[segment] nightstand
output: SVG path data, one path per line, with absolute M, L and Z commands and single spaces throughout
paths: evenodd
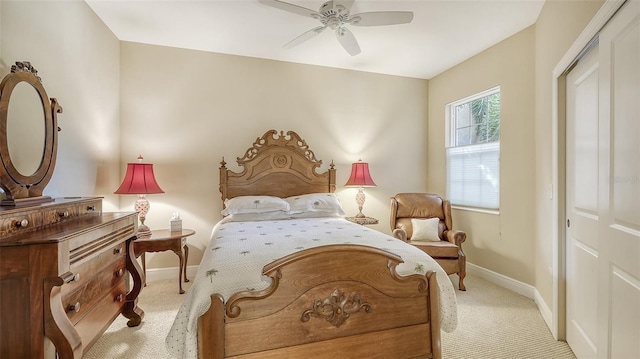
M 367 225 L 378 224 L 378 219 L 371 217 L 344 217 L 349 221 L 362 225 Z
M 146 265 L 145 252 L 157 252 L 171 250 L 178 256 L 180 261 L 179 266 L 179 293 L 182 294 L 185 292 L 182 287 L 182 278 L 184 278 L 184 282 L 189 282 L 186 273 L 186 269 L 189 249 L 187 245 L 187 237 L 195 234 L 195 231 L 190 229 L 182 229 L 182 231 L 172 232 L 168 229 L 163 229 L 159 230 L 152 230 L 150 235 L 142 236 L 134 240 L 134 250 L 136 258 L 142 255 L 142 259 L 143 271 L 145 275 L 145 285 L 146 283 Z

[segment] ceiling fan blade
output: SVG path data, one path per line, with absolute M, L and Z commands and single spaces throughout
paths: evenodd
M 344 27 L 339 27 L 341 28 L 336 29 L 335 33 L 338 40 L 343 47 L 351 56 L 355 56 L 361 52 L 359 45 L 352 32 L 348 29 Z
M 405 11 L 385 11 L 381 12 L 368 12 L 351 15 L 349 22 L 351 25 L 360 26 L 374 26 L 389 25 L 409 23 L 413 20 L 413 12 Z
M 316 19 L 321 19 L 322 15 L 316 11 L 307 8 L 277 0 L 259 0 L 260 3 L 282 10 L 293 13 L 309 17 Z
M 314 37 L 322 32 L 326 29 L 326 26 L 319 26 L 304 33 L 295 38 L 283 46 L 285 48 L 291 48 L 297 45 Z

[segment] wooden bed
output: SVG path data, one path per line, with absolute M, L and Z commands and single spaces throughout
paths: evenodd
M 429 271 L 424 275 L 399 276 L 395 267 L 403 261 L 399 256 L 383 250 L 362 245 L 345 245 L 324 246 L 303 250 L 274 261 L 264 267 L 263 274 L 273 279 L 269 288 L 257 291 L 242 291 L 233 295 L 225 302 L 220 295 L 212 295 L 210 308 L 198 321 L 198 358 L 327 358 L 335 356 L 351 358 L 441 358 L 440 340 L 439 293 L 435 272 Z M 315 173 L 322 163 L 295 132 L 284 133 L 271 130 L 258 139 L 237 162 L 244 169 L 238 173 L 228 170 L 223 159 L 220 169 L 220 191 L 223 199 L 249 195 L 271 195 L 283 198 L 307 193 L 335 192 L 335 171 L 333 163 L 325 173 Z

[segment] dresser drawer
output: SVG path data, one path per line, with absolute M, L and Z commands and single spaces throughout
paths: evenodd
M 71 270 L 87 262 L 92 261 L 96 257 L 101 256 L 105 251 L 117 255 L 126 253 L 125 242 L 135 236 L 135 225 L 133 216 L 130 217 L 125 217 L 111 223 L 107 226 L 97 228 L 90 232 L 85 233 L 81 233 L 69 239 L 69 262 Z
M 62 198 L 33 207 L 19 207 L 7 209 L 7 207 L 0 207 L 0 238 L 5 238 L 22 233 L 27 233 L 36 231 L 49 226 L 90 215 L 101 214 L 102 208 L 102 200 L 99 198 L 93 198 L 71 199 Z
M 70 321 L 75 325 L 80 321 L 98 305 L 104 298 L 108 297 L 114 300 L 119 293 L 126 297 L 127 290 L 126 263 L 123 256 L 120 260 L 113 262 L 97 274 L 78 283 L 73 284 L 73 282 L 63 286 L 63 297 L 62 302 Z M 66 288 L 74 288 L 75 290 L 65 293 Z M 108 293 L 116 293 L 111 295 Z
M 79 216 L 81 216 L 87 214 L 94 214 L 98 213 L 98 214 L 102 212 L 102 201 L 100 200 L 96 200 L 94 201 L 88 201 L 87 203 L 83 203 L 77 206 L 77 212 Z
M 104 293 L 99 299 L 93 307 L 87 308 L 87 312 L 80 321 L 74 324 L 75 329 L 82 339 L 84 350 L 88 350 L 100 336 L 109 326 L 122 310 L 126 301 L 126 284 L 123 279 L 117 286 L 112 288 L 108 293 Z
M 25 211 L 25 212 L 16 214 L 15 216 L 0 217 L 0 236 L 5 237 L 23 232 L 28 232 L 35 228 L 40 228 L 43 224 L 43 216 L 41 212 L 32 211 L 32 212 Z
M 75 219 L 78 215 L 77 210 L 77 206 L 73 205 L 68 206 L 62 206 L 41 212 L 43 213 L 43 220 L 45 224 L 52 224 L 70 220 Z
M 88 281 L 94 280 L 94 276 L 107 268 L 112 268 L 114 277 L 120 277 L 126 275 L 126 242 L 117 242 L 113 247 L 108 247 L 94 256 L 92 260 L 81 262 L 81 264 L 72 264 L 69 271 L 75 275 L 74 280 L 63 285 L 61 289 L 63 296 L 75 291 L 79 288 L 85 286 Z

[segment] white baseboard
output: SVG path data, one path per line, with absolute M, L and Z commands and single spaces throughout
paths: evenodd
M 178 267 L 166 267 L 164 268 L 159 268 L 151 269 L 147 268 L 146 274 L 147 278 L 146 277 L 147 283 L 155 281 L 170 279 L 178 279 Z M 195 276 L 196 273 L 199 266 L 196 265 L 192 266 L 187 266 L 187 275 L 188 279 L 192 280 Z
M 466 262 L 466 268 L 468 273 L 481 278 L 502 287 L 534 300 L 541 315 L 549 328 L 551 329 L 552 317 L 552 312 L 535 287 L 501 274 L 476 265 L 472 263 Z

